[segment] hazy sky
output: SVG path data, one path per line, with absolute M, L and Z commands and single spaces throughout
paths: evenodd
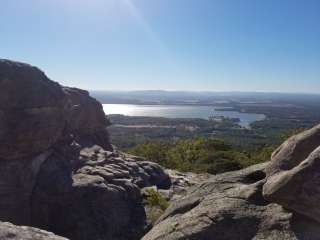
M 89 89 L 123 90 L 152 89 L 182 90 L 249 91 L 320 92 L 320 0 L 315 0 L 0 0 L 0 58 L 7 58 L 27 62 L 42 68 L 50 78 L 64 84 Z

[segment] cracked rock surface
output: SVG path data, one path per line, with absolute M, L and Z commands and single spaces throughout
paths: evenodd
M 159 165 L 135 157 L 122 154 L 115 151 L 110 143 L 107 129 L 108 123 L 101 104 L 90 96 L 88 92 L 80 89 L 64 87 L 57 83 L 52 81 L 39 69 L 27 64 L 0 59 L 0 221 L 10 222 L 14 224 L 37 227 L 71 239 L 82 240 L 130 240 L 140 239 L 145 230 L 145 212 L 141 197 L 140 188 L 148 186 L 156 186 L 160 188 L 169 188 L 171 183 L 169 177 Z M 0 239 L 10 239 L 13 234 L 9 233 Z
M 303 132 L 290 138 L 281 145 L 274 153 L 270 164 L 267 169 L 268 177 L 263 189 L 264 197 L 270 201 L 280 204 L 286 208 L 312 218 L 320 223 L 320 212 L 319 208 L 320 194 L 320 124 L 311 129 Z
M 187 192 L 185 196 L 174 201 L 158 221 L 151 231 L 144 236 L 143 240 L 220 240 L 226 240 L 233 239 L 244 240 L 253 239 L 260 240 L 289 239 L 295 240 L 299 239 L 312 240 L 319 239 L 320 227 L 318 223 L 301 215 L 286 210 L 280 205 L 266 201 L 262 195 L 262 188 L 266 178 L 265 169 L 268 163 L 256 165 L 246 169 L 214 176 L 202 183 L 190 188 Z
M 66 238 L 60 237 L 49 232 L 42 230 L 30 227 L 24 226 L 16 226 L 10 223 L 4 222 L 0 222 L 0 239 L 3 240 L 7 239 L 14 240 L 67 240 Z

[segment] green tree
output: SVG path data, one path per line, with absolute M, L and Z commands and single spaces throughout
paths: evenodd
M 215 173 L 219 173 L 227 171 L 236 170 L 251 164 L 246 154 L 232 149 L 231 145 L 222 140 L 213 138 L 194 138 L 196 139 L 180 140 L 170 144 L 157 142 L 158 143 L 149 143 L 140 145 L 130 150 L 131 154 L 142 156 L 151 161 L 156 162 L 165 167 L 175 169 L 182 171 L 204 172 Z

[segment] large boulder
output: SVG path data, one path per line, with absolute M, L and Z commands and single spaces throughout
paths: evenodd
M 313 128 L 291 137 L 282 144 L 272 155 L 270 164 L 266 170 L 268 176 L 274 175 L 280 172 L 292 169 L 306 159 L 312 151 L 316 149 L 320 144 L 320 125 L 318 125 Z
M 144 231 L 146 217 L 139 188 L 155 185 L 162 188 L 170 186 L 170 180 L 168 176 L 159 165 L 130 158 L 120 153 L 107 151 L 99 146 L 73 149 L 73 155 L 69 149 L 58 149 L 42 166 L 32 198 L 32 225 L 49 230 L 61 235 L 76 239 L 96 239 L 113 240 L 140 239 Z M 67 157 L 78 163 L 77 167 L 73 167 L 63 160 Z M 69 174 L 72 168 L 73 174 Z
M 278 203 L 285 207 L 294 211 L 312 218 L 320 222 L 320 210 L 319 210 L 320 192 L 320 124 L 312 129 L 292 137 L 288 140 L 273 154 L 271 163 L 268 169 L 268 177 L 263 189 L 263 195 L 267 200 Z
M 4 60 L 0 60 L 0 202 L 0 220 L 20 225 L 36 226 L 73 239 L 86 240 L 97 239 L 106 240 L 139 239 L 145 228 L 145 214 L 140 192 L 140 188 L 148 186 L 170 187 L 170 178 L 159 165 L 121 154 L 113 150 L 106 128 L 108 123 L 101 104 L 89 96 L 88 92 L 79 89 L 63 87 L 47 78 L 43 72 L 36 68 L 26 64 Z
M 101 104 L 89 96 L 88 92 L 80 89 L 62 87 L 57 83 L 50 80 L 42 71 L 37 68 L 27 64 L 9 61 L 10 60 L 0 60 L 0 159 L 23 159 L 32 157 L 46 150 L 62 139 L 63 135 L 72 134 L 76 137 L 84 139 L 86 137 L 91 139 L 95 137 L 105 147 L 111 149 L 106 129 L 106 118 Z
M 80 140 L 89 144 L 99 144 L 108 150 L 112 149 L 106 129 L 106 120 L 101 105 L 86 92 L 78 89 L 67 89 L 52 81 L 38 68 L 22 63 L 5 60 L 0 60 L 0 168 L 1 172 L 0 179 L 0 219 L 20 224 L 30 224 L 30 200 L 40 167 L 53 152 L 56 146 L 75 140 Z M 91 121 L 94 117 L 95 121 Z
M 280 205 L 266 201 L 262 195 L 262 188 L 266 178 L 265 169 L 268 164 L 261 164 L 242 170 L 214 176 L 204 182 L 193 187 L 188 190 L 185 196 L 173 202 L 156 224 L 142 239 L 145 240 L 206 240 L 228 240 L 232 239 L 241 240 L 255 239 L 256 240 L 299 240 L 314 240 L 319 239 L 320 229 L 320 224 L 299 214 L 291 212 L 285 209 Z

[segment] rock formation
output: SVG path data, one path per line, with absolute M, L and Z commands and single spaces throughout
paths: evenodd
M 0 59 L 0 197 L 0 220 L 20 225 L 25 225 L 38 227 L 72 239 L 106 239 L 110 240 L 137 239 L 143 234 L 145 225 L 145 214 L 140 192 L 140 188 L 153 185 L 166 188 L 170 187 L 170 179 L 160 166 L 118 153 L 111 146 L 106 128 L 108 122 L 103 111 L 101 104 L 89 96 L 88 92 L 73 88 L 65 88 L 47 78 L 45 74 L 38 69 L 29 65 Z
M 295 240 L 317 240 L 320 235 L 320 211 L 318 207 L 320 196 L 320 125 L 314 128 L 289 139 L 276 150 L 272 157 L 271 162 L 253 166 L 243 170 L 216 175 L 183 173 L 171 170 L 165 171 L 158 165 L 113 149 L 106 129 L 108 122 L 104 114 L 101 104 L 89 96 L 88 92 L 79 89 L 63 87 L 47 78 L 45 74 L 38 69 L 29 65 L 0 59 L 0 222 L 0 239 L 44 239 L 61 240 L 66 238 L 78 240 L 175 240 L 230 240 L 264 239 Z M 152 186 L 171 200 L 171 205 L 153 225 L 152 229 L 146 234 L 146 213 L 143 204 L 141 189 Z M 15 226 L 24 225 L 31 227 Z
M 265 169 L 268 164 L 262 164 L 253 166 L 247 169 L 234 172 L 230 172 L 214 176 L 204 182 L 189 189 L 184 197 L 174 201 L 150 232 L 143 237 L 143 240 L 185 240 L 189 239 L 200 240 L 234 240 L 246 240 L 250 239 L 261 240 L 299 240 L 314 240 L 319 239 L 320 233 L 320 225 L 314 221 L 297 213 L 286 210 L 280 205 L 266 201 L 262 195 L 262 188 L 265 181 Z
M 277 151 L 275 151 L 272 157 L 271 162 L 267 169 L 268 178 L 263 188 L 264 197 L 270 201 L 278 203 L 287 208 L 304 215 L 308 216 L 316 221 L 320 222 L 320 211 L 319 207 L 320 193 L 320 124 L 314 128 L 292 137 L 280 146 Z
M 57 236 L 52 233 L 42 230 L 30 227 L 22 226 L 24 227 L 19 227 L 14 225 L 10 223 L 6 223 L 0 222 L 0 239 L 3 240 L 9 239 L 12 240 L 68 240 L 65 238 Z
M 170 207 L 161 217 L 150 232 L 145 235 L 143 240 L 184 240 L 188 239 L 205 240 L 225 240 L 232 239 L 245 240 L 249 239 L 304 240 L 318 240 L 320 235 L 320 214 L 318 203 L 320 199 L 319 183 L 320 175 L 320 125 L 290 138 L 274 152 L 271 162 L 255 166 L 242 170 L 213 176 L 203 182 L 192 187 L 182 197 L 175 200 Z

